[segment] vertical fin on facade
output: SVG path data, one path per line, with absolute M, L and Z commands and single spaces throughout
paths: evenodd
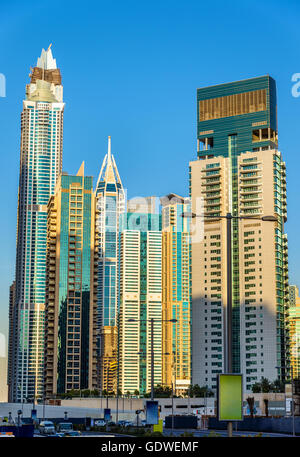
M 51 43 L 46 51 L 43 47 L 41 54 L 41 55 L 37 60 L 37 64 L 36 66 L 45 70 L 52 70 L 57 68 L 56 63 L 56 59 L 54 59 L 52 53 L 51 49 L 52 43 Z
M 96 187 L 96 194 L 99 188 L 99 184 L 102 182 L 118 184 L 122 187 L 122 183 L 121 180 L 116 164 L 113 154 L 111 152 L 111 138 L 109 135 L 108 140 L 108 151 L 104 158 L 100 171 L 97 182 Z
M 84 177 L 84 161 L 83 161 L 77 173 L 77 176 L 80 176 Z

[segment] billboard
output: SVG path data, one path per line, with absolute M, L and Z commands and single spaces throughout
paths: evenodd
M 104 411 L 104 421 L 109 422 L 111 419 L 111 409 L 109 408 L 105 408 Z
M 158 423 L 158 419 L 159 415 L 158 410 L 158 401 L 146 401 L 146 421 L 147 425 L 157 425 Z
M 218 377 L 218 419 L 226 421 L 239 421 L 243 420 L 243 384 L 242 375 L 238 374 L 220 374 Z

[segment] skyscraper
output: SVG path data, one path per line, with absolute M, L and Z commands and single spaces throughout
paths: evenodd
M 17 333 L 9 341 L 15 341 L 14 346 L 9 350 L 10 358 L 9 362 L 10 368 L 10 401 L 21 401 L 43 395 L 44 332 L 45 293 L 46 247 L 47 223 L 47 205 L 50 197 L 54 192 L 55 186 L 62 168 L 63 113 L 64 111 L 63 94 L 60 71 L 49 47 L 46 52 L 44 48 L 40 57 L 30 76 L 30 82 L 26 87 L 26 97 L 23 103 L 23 111 L 21 117 L 20 177 L 19 182 L 16 263 L 14 319 L 13 331 Z
M 298 379 L 300 375 L 300 303 L 299 290 L 296 285 L 289 285 L 289 320 L 290 342 L 290 362 L 292 370 L 293 379 Z
M 73 389 L 92 389 L 96 387 L 96 354 L 97 268 L 97 258 L 95 250 L 95 200 L 93 192 L 93 178 L 89 176 L 84 176 L 84 162 L 75 177 L 62 173 L 56 187 L 55 195 L 50 198 L 48 206 L 46 289 L 45 344 L 45 394 L 47 398 L 60 393 L 64 393 Z
M 296 300 L 299 296 L 299 288 L 295 285 L 289 285 L 289 303 L 290 307 L 296 305 Z
M 120 293 L 119 316 L 119 385 L 122 393 L 133 393 L 137 390 L 141 393 L 149 392 L 151 388 L 151 345 L 153 341 L 154 365 L 154 385 L 161 384 L 162 380 L 162 297 L 162 269 L 161 262 L 162 248 L 161 215 L 150 213 L 128 212 L 121 215 L 120 222 L 120 242 L 119 246 L 120 254 Z M 146 198 L 144 208 L 151 208 L 150 200 Z M 151 319 L 153 319 L 153 336 L 151 332 Z
M 190 212 L 190 201 L 175 194 L 171 194 L 166 197 L 161 198 L 162 210 L 162 316 L 163 320 L 162 327 L 162 380 L 163 386 L 173 387 L 175 394 L 184 394 L 191 384 L 191 301 L 190 242 L 190 220 L 181 216 L 184 212 Z M 169 321 L 176 318 L 175 323 Z
M 216 389 L 216 375 L 224 370 L 224 343 L 226 323 L 226 224 L 225 220 L 216 217 L 230 212 L 235 216 L 256 216 L 258 221 L 234 219 L 232 223 L 232 301 L 233 307 L 232 326 L 233 372 L 244 374 L 245 390 L 250 391 L 252 385 L 264 376 L 273 381 L 278 375 L 283 378 L 287 375 L 283 367 L 287 365 L 288 344 L 287 323 L 288 301 L 287 239 L 283 229 L 286 218 L 286 178 L 285 165 L 277 148 L 276 86 L 274 80 L 269 75 L 197 90 L 197 113 L 198 160 L 190 163 L 190 188 L 193 211 L 215 218 L 196 219 L 199 225 L 203 220 L 204 230 L 203 240 L 192 242 L 193 382 Z M 267 214 L 278 217 L 278 222 L 264 222 L 259 219 Z
M 115 161 L 114 157 L 111 153 L 111 139 L 109 136 L 108 141 L 108 152 L 105 156 L 98 179 L 95 192 L 96 204 L 96 222 L 98 246 L 98 285 L 97 294 L 98 322 L 97 326 L 98 332 L 97 348 L 98 356 L 98 384 L 101 389 L 110 392 L 116 392 L 117 374 L 117 316 L 119 277 L 118 270 L 118 250 L 119 220 L 120 216 L 125 210 L 125 194 Z

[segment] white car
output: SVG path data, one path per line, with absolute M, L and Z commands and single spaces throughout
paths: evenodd
M 55 434 L 56 432 L 55 427 L 53 423 L 54 422 L 48 421 L 42 421 L 39 426 L 39 430 L 41 434 L 50 435 Z
M 102 419 L 98 420 L 97 419 L 94 423 L 95 426 L 102 427 L 106 425 L 106 422 Z

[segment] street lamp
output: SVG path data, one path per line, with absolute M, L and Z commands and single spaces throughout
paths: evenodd
M 131 318 L 126 321 L 128 322 L 138 322 L 136 321 L 143 322 L 150 322 L 151 326 L 151 340 L 150 338 L 151 343 L 151 347 L 150 351 L 151 355 L 151 400 L 154 400 L 154 323 L 155 321 L 164 322 L 169 322 L 176 323 L 178 319 L 171 319 L 167 320 L 161 319 L 152 318 L 148 319 L 139 319 Z
M 226 230 L 227 240 L 227 291 L 226 336 L 226 342 L 225 346 L 226 350 L 225 365 L 225 370 L 228 374 L 232 374 L 232 249 L 231 245 L 232 239 L 232 219 L 239 220 L 245 219 L 248 220 L 259 220 L 269 222 L 276 222 L 278 221 L 277 217 L 271 215 L 259 217 L 251 216 L 234 216 L 230 213 L 223 215 L 217 215 L 219 216 L 205 214 L 199 215 L 193 212 L 183 212 L 181 216 L 185 218 L 195 218 L 197 217 L 205 219 L 207 218 L 216 220 L 223 219 L 227 219 L 227 226 Z M 232 422 L 228 422 L 228 436 L 232 437 Z
M 173 369 L 173 373 L 174 385 L 172 380 L 172 426 L 171 431 L 172 429 L 172 434 L 173 436 L 174 424 L 174 387 L 173 387 L 175 384 L 175 396 L 176 394 L 176 356 L 175 358 L 176 354 L 174 350 L 172 353 L 173 357 L 173 363 L 172 365 Z M 171 355 L 171 354 L 167 352 L 162 355 Z

